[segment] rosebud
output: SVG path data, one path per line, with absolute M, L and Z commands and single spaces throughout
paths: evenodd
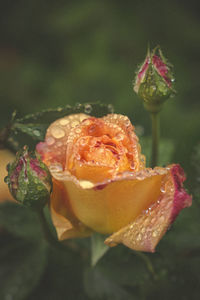
M 138 72 L 136 73 L 136 77 L 133 88 L 136 93 L 144 100 L 144 105 L 147 110 L 153 113 L 155 113 L 161 110 L 162 105 L 166 99 L 175 94 L 174 85 L 175 80 L 172 71 L 173 67 L 166 59 L 163 55 L 160 47 L 157 47 L 151 51 L 148 49 L 147 55 L 144 62 L 140 67 Z
M 42 208 L 46 204 L 49 199 L 52 186 L 51 176 L 46 165 L 41 161 L 39 157 L 33 154 L 28 152 L 28 148 L 26 145 L 22 150 L 17 153 L 15 161 L 7 166 L 8 175 L 5 179 L 5 181 L 8 185 L 10 191 L 14 198 L 19 202 L 24 205 L 28 207 L 35 208 Z

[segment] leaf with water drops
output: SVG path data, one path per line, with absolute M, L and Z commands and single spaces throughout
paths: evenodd
M 28 124 L 19 123 L 15 122 L 17 123 L 14 123 L 13 127 L 15 131 L 19 131 L 20 132 L 30 136 L 35 140 L 39 141 L 43 139 L 44 139 L 46 130 L 46 126 L 44 124 L 40 124 L 26 123 Z
M 44 140 L 46 130 L 52 122 L 67 115 L 81 113 L 90 114 L 97 117 L 101 117 L 105 115 L 113 112 L 113 108 L 111 104 L 93 103 L 87 103 L 81 104 L 79 103 L 73 106 L 67 105 L 64 107 L 60 107 L 53 109 L 47 109 L 33 114 L 29 114 L 24 117 L 15 119 L 12 128 L 12 134 L 10 139 L 10 143 L 16 151 L 24 142 L 25 139 L 27 144 L 30 138 L 36 142 Z M 36 144 L 32 142 L 34 141 L 29 141 L 31 147 L 31 143 Z

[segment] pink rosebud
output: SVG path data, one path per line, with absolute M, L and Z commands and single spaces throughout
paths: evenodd
M 144 100 L 144 105 L 146 109 L 152 112 L 158 112 L 161 108 L 164 101 L 175 93 L 174 86 L 174 82 L 175 80 L 172 71 L 172 66 L 166 59 L 163 55 L 161 49 L 157 47 L 151 51 L 148 49 L 147 55 L 143 64 L 139 67 L 139 71 L 136 73 L 136 77 L 133 88 L 136 93 Z
M 8 175 L 5 180 L 13 197 L 19 202 L 26 206 L 34 208 L 43 207 L 49 199 L 52 185 L 51 176 L 48 169 L 44 163 L 37 156 L 32 154 L 28 151 L 28 147 L 25 146 L 22 150 L 17 153 L 15 161 L 7 166 Z

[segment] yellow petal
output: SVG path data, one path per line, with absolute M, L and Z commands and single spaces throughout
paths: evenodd
M 58 239 L 61 240 L 78 237 L 85 237 L 91 235 L 92 231 L 80 222 L 73 214 L 69 205 L 68 200 L 67 194 L 64 189 L 62 185 L 62 183 L 58 182 L 55 180 L 53 180 L 53 192 L 51 196 L 50 205 L 51 214 L 52 220 L 57 232 Z
M 110 246 L 115 246 L 120 243 L 122 243 L 126 246 L 134 250 L 137 250 L 150 252 L 154 252 L 156 246 L 162 237 L 165 233 L 172 222 L 174 221 L 180 210 L 191 205 L 192 201 L 191 197 L 185 191 L 182 186 L 182 183 L 185 179 L 183 171 L 178 165 L 172 165 L 168 171 L 168 175 L 164 179 L 162 183 L 162 193 L 158 199 L 146 212 L 144 211 L 134 220 L 126 226 L 106 239 L 105 243 Z
M 133 220 L 144 210 L 157 201 L 161 193 L 161 184 L 168 171 L 164 169 L 160 171 L 156 170 L 146 169 L 136 173 L 125 173 L 114 180 L 104 182 L 100 185 L 91 183 L 90 181 L 79 181 L 74 177 L 69 175 L 65 177 L 62 172 L 59 175 L 52 171 L 52 175 L 63 184 L 63 191 L 65 191 L 65 195 L 63 199 L 67 198 L 68 206 L 68 213 L 71 212 L 81 223 L 95 231 L 105 234 L 112 233 L 117 231 L 128 224 Z M 57 197 L 54 191 L 54 197 L 57 198 Z M 66 208 L 66 203 L 62 205 Z M 56 200 L 60 203 L 61 201 Z

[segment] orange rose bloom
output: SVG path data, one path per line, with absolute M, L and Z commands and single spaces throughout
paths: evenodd
M 53 190 L 50 203 L 52 218 L 58 234 L 58 238 L 62 240 L 67 238 L 89 236 L 94 231 L 104 234 L 110 234 L 105 243 L 111 246 L 121 243 L 135 250 L 149 251 L 153 252 L 157 244 L 181 209 L 191 205 L 191 198 L 182 187 L 182 183 L 185 179 L 183 171 L 178 165 L 171 165 L 165 168 L 145 169 L 145 159 L 141 152 L 137 137 L 134 132 L 134 128 L 127 117 L 115 114 L 111 114 L 99 119 L 83 114 L 75 114 L 57 120 L 48 127 L 45 142 L 37 144 L 37 150 L 41 155 L 43 161 L 48 166 L 53 177 Z

